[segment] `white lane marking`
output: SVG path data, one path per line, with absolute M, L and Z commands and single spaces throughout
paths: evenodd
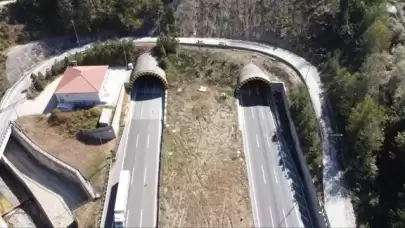
M 261 117 L 263 120 L 264 118 L 264 116 L 263 109 L 260 109 Z
M 147 148 L 149 148 L 150 135 L 148 133 L 147 140 Z
M 264 169 L 263 165 L 261 166 L 263 178 L 265 185 L 266 183 L 266 181 Z
M 145 166 L 144 173 L 144 177 L 143 180 L 145 186 L 146 182 L 147 170 Z
M 126 223 L 125 227 L 128 227 L 128 219 L 129 221 L 128 217 L 130 214 L 130 212 L 128 208 L 127 209 L 126 219 Z M 114 227 L 113 225 L 112 227 Z
M 277 184 L 278 184 L 278 180 L 276 170 L 275 172 L 275 167 L 273 167 L 274 177 Z
M 143 209 L 141 209 L 140 216 L 139 228 L 140 227 L 142 227 L 143 217 Z
M 296 204 L 295 209 L 297 220 L 300 227 L 303 227 L 303 225 L 299 215 L 299 210 L 297 210 L 298 208 L 297 209 L 298 205 L 299 204 Z
M 254 114 L 253 108 L 250 108 L 251 112 L 252 118 L 255 119 Z
M 258 137 L 257 133 L 256 136 L 257 147 L 261 148 L 260 147 Z
M 140 119 L 142 117 L 143 113 L 143 104 L 142 102 L 141 108 Z
M 270 149 L 270 143 L 269 139 L 268 134 L 266 134 L 266 139 L 267 145 Z
M 268 209 L 269 208 L 271 220 L 272 224 L 272 227 L 275 227 L 272 213 L 271 207 L 269 205 Z
M 138 147 L 139 135 L 140 134 L 137 134 L 136 143 L 136 149 Z
M 286 227 L 288 227 L 287 219 L 285 213 L 284 208 L 282 211 L 284 219 L 284 224 L 285 222 Z
M 135 169 L 135 168 L 132 169 L 131 178 L 131 185 L 132 185 L 134 177 Z
M 243 121 L 243 130 L 242 135 L 245 140 L 247 145 L 246 147 L 246 151 L 247 155 L 246 158 L 246 162 L 248 165 L 248 174 L 250 174 L 249 182 L 251 182 L 251 186 L 252 190 L 251 192 L 253 200 L 252 204 L 255 204 L 252 206 L 254 206 L 256 213 L 252 213 L 257 217 L 256 219 L 257 227 L 261 227 L 259 215 L 259 213 L 257 201 L 255 188 L 255 184 L 253 178 L 252 163 L 251 165 L 250 156 L 249 145 L 248 138 L 246 134 L 246 127 L 245 110 L 242 106 L 241 111 L 241 113 Z

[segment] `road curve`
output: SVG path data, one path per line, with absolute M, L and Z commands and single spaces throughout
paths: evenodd
M 328 115 L 322 115 L 322 110 L 329 110 L 322 96 L 321 83 L 318 70 L 304 59 L 288 51 L 278 48 L 254 42 L 238 40 L 234 40 L 215 38 L 182 38 L 178 38 L 180 44 L 187 45 L 195 45 L 199 39 L 204 42 L 198 46 L 215 47 L 219 47 L 221 42 L 225 42 L 228 48 L 240 49 L 257 52 L 279 59 L 295 70 L 301 77 L 307 87 L 317 116 L 320 122 L 320 128 L 323 140 L 324 157 L 335 153 L 326 136 L 328 135 L 327 129 L 331 126 Z M 0 116 L 0 141 L 0 148 L 4 148 L 3 144 L 9 139 L 3 136 L 8 128 L 8 121 L 16 120 L 16 115 L 10 107 L 26 98 L 21 92 L 31 84 L 29 76 L 32 72 L 44 71 L 52 65 L 55 60 L 60 60 L 67 56 L 77 52 L 82 52 L 88 49 L 93 44 L 89 44 L 83 47 L 73 49 L 56 57 L 50 59 L 43 62 L 34 69 L 29 69 L 22 78 L 7 91 L 1 102 L 0 107 L 1 111 Z M 352 206 L 348 208 L 342 203 L 332 211 L 327 211 L 328 215 L 332 216 L 334 214 L 341 213 L 347 218 L 354 221 L 354 213 L 349 213 L 350 218 L 348 218 L 346 210 L 353 211 Z M 137 43 L 156 43 L 157 37 L 144 37 L 142 38 L 131 38 Z M 328 202 L 328 195 L 325 195 L 325 201 Z M 0 159 L 4 152 L 0 151 Z

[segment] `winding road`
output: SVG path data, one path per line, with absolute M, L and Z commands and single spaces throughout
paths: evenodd
M 304 59 L 288 51 L 270 46 L 254 42 L 214 38 L 178 38 L 180 44 L 197 46 L 232 48 L 258 52 L 277 59 L 283 62 L 299 73 L 308 88 L 313 105 L 317 116 L 320 121 L 321 131 L 323 137 L 324 159 L 324 167 L 332 166 L 335 162 L 330 157 L 336 154 L 327 137 L 329 133 L 327 129 L 331 126 L 328 114 L 323 115 L 322 110 L 329 111 L 328 106 L 323 99 L 320 79 L 317 69 Z M 10 134 L 10 129 L 8 125 L 8 121 L 17 119 L 12 107 L 25 99 L 25 95 L 21 92 L 30 85 L 31 81 L 29 75 L 33 72 L 39 71 L 43 72 L 51 66 L 55 60 L 62 60 L 65 56 L 84 51 L 92 45 L 90 44 L 84 47 L 73 49 L 59 56 L 46 61 L 34 69 L 29 70 L 21 79 L 8 90 L 1 102 L 0 107 L 1 111 L 0 116 L 0 149 L 0 157 L 3 155 L 5 146 Z M 352 206 L 350 205 L 348 197 L 343 197 L 348 194 L 344 187 L 343 180 L 332 177 L 327 177 L 330 179 L 324 180 L 325 190 L 338 186 L 343 196 L 335 196 L 325 192 L 326 211 L 329 217 L 335 217 L 338 219 L 329 219 L 334 222 L 331 227 L 347 227 L 343 220 L 350 221 L 346 224 L 354 224 L 354 215 Z M 157 38 L 153 37 L 146 37 L 142 38 L 131 38 L 137 43 L 156 43 Z M 200 39 L 203 43 L 197 44 Z M 226 43 L 226 47 L 220 44 Z M 330 202 L 331 206 L 327 206 Z

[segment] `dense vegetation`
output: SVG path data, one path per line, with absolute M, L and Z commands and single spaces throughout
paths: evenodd
M 140 31 L 145 28 L 150 28 L 154 26 L 163 9 L 163 2 L 159 0 L 68 0 L 18 0 L 14 10 L 19 13 L 15 13 L 15 20 L 28 25 L 32 32 L 37 30 L 51 34 L 57 34 L 62 35 L 67 34 L 74 35 L 74 28 L 79 35 L 85 35 L 104 32 L 112 32 L 119 35 L 126 35 L 136 31 Z
M 322 180 L 323 171 L 322 156 L 322 145 L 320 139 L 319 127 L 319 123 L 312 105 L 311 100 L 309 94 L 307 90 L 304 86 L 301 86 L 296 89 L 298 90 L 292 91 L 289 95 L 290 105 L 289 109 L 299 138 L 301 149 L 305 156 L 308 166 L 310 173 L 315 179 L 315 185 L 318 193 L 323 195 Z
M 344 143 L 339 146 L 339 153 L 349 181 L 358 224 L 367 227 L 405 227 L 405 160 L 404 152 L 405 115 L 403 108 L 405 67 L 404 63 L 405 51 L 402 38 L 403 26 L 387 14 L 387 0 L 366 0 L 364 1 L 341 1 L 340 10 L 334 13 L 328 12 L 318 16 L 312 24 L 312 30 L 314 34 L 307 42 L 312 53 L 318 53 L 315 59 L 327 69 L 322 73 L 324 81 L 329 94 L 330 103 L 336 115 L 337 128 L 333 130 L 344 135 Z

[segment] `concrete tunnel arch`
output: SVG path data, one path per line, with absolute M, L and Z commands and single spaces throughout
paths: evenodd
M 165 71 L 158 66 L 158 62 L 157 61 L 151 54 L 152 53 L 144 53 L 138 57 L 134 70 L 133 77 L 131 81 L 131 85 L 139 78 L 143 76 L 153 76 L 159 79 L 167 90 L 168 86 L 168 83 L 166 77 Z
M 247 63 L 242 69 L 240 73 L 240 74 L 237 87 L 235 91 L 237 95 L 239 91 L 246 83 L 253 81 L 261 81 L 265 83 L 270 86 L 271 86 L 271 82 L 269 76 L 262 70 L 256 65 L 253 63 Z

